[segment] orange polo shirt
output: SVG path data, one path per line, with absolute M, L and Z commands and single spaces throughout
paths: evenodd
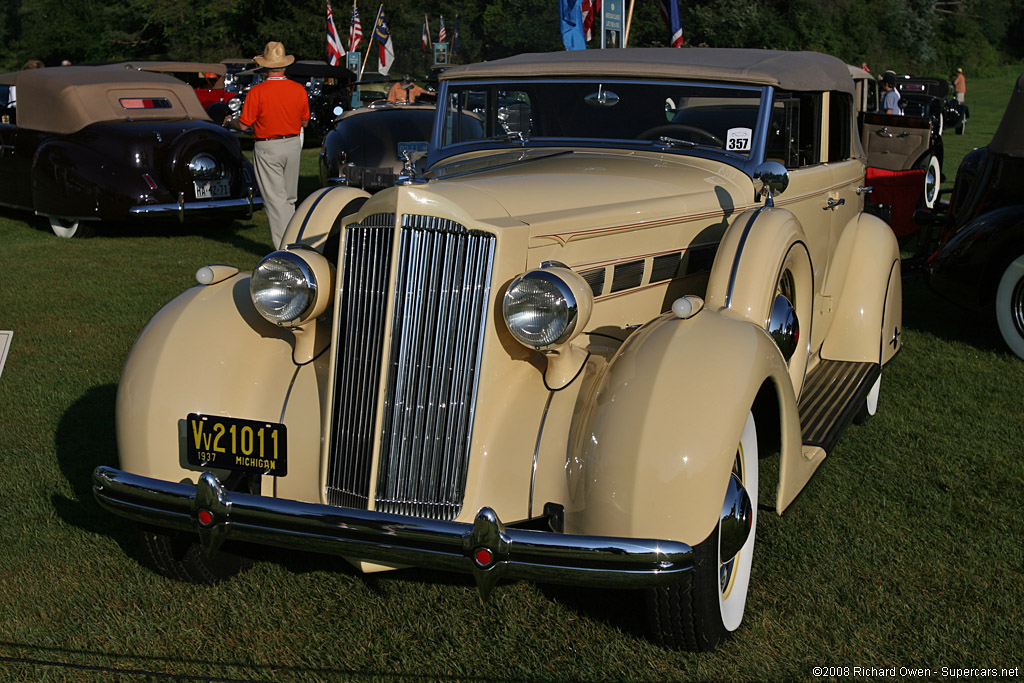
M 255 138 L 267 138 L 279 136 L 296 135 L 300 132 L 303 123 L 309 119 L 310 115 L 306 90 L 297 83 L 282 76 L 269 78 L 250 89 L 246 96 L 239 122 L 245 126 L 253 126 Z

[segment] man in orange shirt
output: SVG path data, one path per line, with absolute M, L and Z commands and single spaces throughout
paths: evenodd
M 310 115 L 306 91 L 300 84 L 285 78 L 284 68 L 294 62 L 294 56 L 286 54 L 281 42 L 272 41 L 267 43 L 262 55 L 254 57 L 254 61 L 267 71 L 267 79 L 250 89 L 246 96 L 241 115 L 237 119 L 228 119 L 224 125 L 241 129 L 252 127 L 254 138 L 254 167 L 269 222 L 274 249 L 282 247 L 283 235 L 294 212 L 297 199 L 302 129 L 307 125 Z

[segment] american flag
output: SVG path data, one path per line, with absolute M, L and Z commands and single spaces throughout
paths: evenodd
M 600 12 L 601 0 L 582 0 L 581 7 L 586 42 L 593 38 L 593 26 L 597 16 Z
M 361 42 L 363 34 L 357 9 L 354 2 L 350 26 L 348 52 L 353 52 L 357 51 Z
M 333 66 L 339 65 L 342 60 L 342 49 L 340 41 L 333 18 L 332 11 L 329 3 L 327 3 L 327 32 L 328 54 L 328 63 Z
M 444 23 L 443 16 L 440 16 L 440 22 L 438 42 L 446 42 L 447 36 L 446 29 Z
M 663 19 L 670 30 L 671 38 L 670 47 L 683 47 L 683 37 L 679 13 L 678 0 L 661 0 L 660 11 Z

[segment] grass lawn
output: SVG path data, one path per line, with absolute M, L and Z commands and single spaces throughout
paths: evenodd
M 219 232 L 159 231 L 64 241 L 36 228 L 28 215 L 0 210 L 0 330 L 15 331 L 0 389 L 0 680 L 64 681 L 150 679 L 308 681 L 417 679 L 510 680 L 811 679 L 813 667 L 927 667 L 937 679 L 944 668 L 1024 667 L 1024 424 L 1021 420 L 1024 364 L 1005 350 L 994 323 L 984 316 L 947 305 L 918 281 L 904 282 L 904 350 L 885 372 L 878 416 L 850 430 L 785 517 L 762 514 L 746 618 L 738 637 L 715 655 L 696 655 L 662 650 L 645 641 L 633 614 L 637 595 L 512 583 L 500 584 L 482 605 L 470 579 L 412 569 L 364 577 L 331 558 L 271 552 L 249 572 L 218 587 L 197 587 L 164 579 L 144 564 L 127 525 L 99 509 L 91 494 L 89 473 L 99 464 L 117 465 L 112 408 L 122 364 L 140 330 L 161 305 L 192 284 L 198 266 L 226 262 L 248 270 L 271 248 L 264 216 Z M 969 84 L 970 119 L 965 136 L 946 135 L 946 173 L 951 184 L 961 155 L 990 141 L 1019 69 Z M 316 188 L 316 150 L 306 150 L 301 192 Z

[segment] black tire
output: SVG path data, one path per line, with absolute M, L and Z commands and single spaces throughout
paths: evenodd
M 737 454 L 742 483 L 750 495 L 753 511 L 749 537 L 737 556 L 727 563 L 719 562 L 720 523 L 710 536 L 693 548 L 694 566 L 680 582 L 646 590 L 646 614 L 650 638 L 656 643 L 669 648 L 696 651 L 713 651 L 725 642 L 739 626 L 745 606 L 756 532 L 758 461 L 756 431 L 752 413 L 747 418 Z M 722 587 L 722 579 L 727 576 L 726 587 Z M 727 566 L 728 574 L 722 574 Z
M 140 542 L 153 567 L 159 573 L 172 579 L 188 583 L 212 585 L 233 577 L 251 566 L 252 560 L 243 556 L 220 550 L 211 557 L 207 557 L 195 536 L 159 529 L 144 527 L 139 530 Z

